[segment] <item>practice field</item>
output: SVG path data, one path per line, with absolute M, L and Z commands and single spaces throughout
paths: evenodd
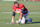
M 25 7 L 29 10 L 29 15 L 27 16 L 27 20 L 28 18 L 33 18 L 32 22 L 34 22 L 33 24 L 20 24 L 19 26 L 18 24 L 6 24 L 11 22 L 12 14 L 13 11 L 12 11 L 12 7 L 14 2 L 13 1 L 0 1 L 0 27 L 40 27 L 40 2 L 18 1 L 18 3 L 21 3 L 25 5 Z M 16 21 L 16 20 L 18 20 L 19 17 L 19 14 L 16 14 L 15 19 L 14 20 Z M 15 22 L 15 23 L 17 23 Z

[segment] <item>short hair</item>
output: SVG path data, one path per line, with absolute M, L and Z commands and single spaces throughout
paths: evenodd
M 15 5 L 17 3 L 18 5 L 18 2 L 14 2 Z

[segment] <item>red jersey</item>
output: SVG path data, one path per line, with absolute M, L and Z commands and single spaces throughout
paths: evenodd
M 23 8 L 23 4 L 20 3 L 18 9 L 21 9 Z M 17 8 L 14 6 L 13 5 L 13 10 L 17 11 L 16 10 Z
M 25 13 L 23 15 L 27 14 L 28 12 L 27 8 L 25 8 Z
M 21 9 L 24 7 L 25 9 L 26 13 L 23 14 L 23 15 L 27 13 L 28 13 L 28 11 L 24 6 L 23 4 L 20 3 L 18 8 L 17 8 L 14 6 L 13 5 L 13 10 L 17 11 L 16 10 L 16 9 Z

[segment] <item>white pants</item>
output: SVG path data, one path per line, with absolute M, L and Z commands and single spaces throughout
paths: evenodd
M 28 17 L 29 11 L 27 14 L 23 15 L 21 22 L 21 23 L 25 23 L 26 17 L 27 15 Z

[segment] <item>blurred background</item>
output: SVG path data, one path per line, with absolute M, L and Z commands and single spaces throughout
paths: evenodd
M 2 0 L 5 1 L 40 1 L 40 0 Z

